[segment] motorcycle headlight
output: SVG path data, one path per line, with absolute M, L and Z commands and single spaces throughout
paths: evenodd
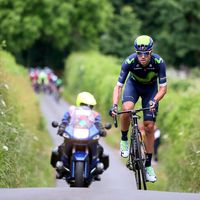
M 74 129 L 74 137 L 76 137 L 78 139 L 83 139 L 88 138 L 89 134 L 89 130 L 87 129 Z

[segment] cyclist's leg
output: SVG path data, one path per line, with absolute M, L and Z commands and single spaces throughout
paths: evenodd
M 154 125 L 156 120 L 156 116 L 158 109 L 158 105 L 154 113 L 150 112 L 152 111 L 146 110 L 143 112 L 144 120 L 144 125 L 145 135 L 146 141 L 145 139 L 146 150 L 148 154 L 152 154 L 153 153 L 154 145 Z M 156 84 L 148 85 L 144 88 L 146 89 L 141 96 L 142 98 L 142 107 L 149 107 L 149 101 L 153 99 L 156 94 L 158 90 L 157 89 L 157 84 L 155 83 Z
M 145 144 L 146 150 L 148 154 L 152 154 L 154 150 L 154 128 L 153 128 L 155 123 L 152 118 L 152 121 L 151 119 L 147 120 L 144 119 L 144 123 L 145 135 Z
M 133 109 L 135 104 L 137 101 L 139 97 L 136 84 L 130 77 L 127 81 L 124 91 L 123 95 L 122 104 L 123 102 L 122 109 L 123 111 L 131 109 Z M 123 131 L 127 131 L 129 129 L 130 121 L 130 114 L 125 114 L 121 115 L 121 130 Z
M 123 99 L 122 101 L 123 103 L 122 107 L 123 111 L 131 109 L 133 109 L 135 104 L 137 101 L 139 96 L 138 95 L 134 84 L 132 79 L 129 78 L 127 81 L 125 89 L 123 95 Z M 127 137 L 130 124 L 130 114 L 125 114 L 121 115 L 121 135 L 122 133 L 120 145 L 121 156 L 124 157 L 128 157 L 129 153 L 128 144 L 128 139 Z
M 144 121 L 145 133 L 145 139 L 146 155 L 146 160 L 145 164 L 146 170 L 146 180 L 151 182 L 155 182 L 157 180 L 156 175 L 153 168 L 152 168 L 151 164 L 153 151 L 154 149 L 154 123 L 156 122 L 152 121 Z
M 130 114 L 126 113 L 124 114 L 122 114 L 121 117 L 121 130 L 124 131 L 128 130 L 129 129 L 130 121 Z M 122 106 L 122 109 L 123 111 L 133 109 L 134 107 L 134 103 L 131 101 L 126 101 L 128 102 L 124 102 Z
M 154 182 L 156 181 L 156 176 L 154 171 L 152 167 L 151 166 L 152 155 L 154 148 L 154 126 L 156 119 L 156 114 L 158 110 L 158 105 L 156 108 L 156 111 L 153 113 L 148 110 L 143 112 L 144 116 L 144 123 L 145 135 L 145 139 L 146 153 L 147 151 L 146 158 L 146 164 L 145 162 L 146 170 L 146 177 L 147 181 Z M 146 93 L 142 95 L 142 107 L 149 107 L 149 101 L 153 99 L 157 92 L 157 84 L 152 84 L 154 85 L 146 86 Z

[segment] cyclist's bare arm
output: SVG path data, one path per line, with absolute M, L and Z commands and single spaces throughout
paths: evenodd
M 114 104 L 118 105 L 118 103 L 121 97 L 122 89 L 123 85 L 122 84 L 118 84 L 114 87 L 113 94 L 113 105 L 116 105 Z
M 159 69 L 160 68 L 158 77 L 159 79 L 159 87 L 160 85 L 158 93 L 155 95 L 154 99 L 157 103 L 158 102 L 163 98 L 167 91 L 167 84 L 166 69 L 165 62 L 163 62 L 159 65 Z
M 155 97 L 154 98 L 155 101 L 158 102 L 162 99 L 167 92 L 167 85 L 163 86 L 160 86 L 159 90 Z

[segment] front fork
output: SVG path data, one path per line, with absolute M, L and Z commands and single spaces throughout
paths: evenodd
M 74 152 L 72 156 L 71 169 L 71 177 L 74 178 L 75 178 L 75 165 L 76 167 L 75 163 L 78 162 L 84 162 L 84 178 L 87 178 L 89 175 L 89 156 L 87 152 Z

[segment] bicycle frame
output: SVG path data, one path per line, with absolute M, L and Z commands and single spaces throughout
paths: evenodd
M 134 171 L 136 180 L 137 187 L 140 191 L 143 187 L 144 190 L 147 190 L 146 179 L 145 165 L 146 157 L 146 152 L 144 144 L 141 133 L 139 130 L 138 124 L 138 120 L 139 116 L 137 114 L 138 112 L 146 110 L 149 110 L 149 108 L 140 108 L 142 109 L 132 110 L 122 111 L 117 113 L 118 115 L 126 113 L 130 113 L 131 115 L 131 126 L 132 128 L 130 136 L 130 141 L 129 156 L 126 164 L 129 169 Z M 117 118 L 114 118 L 114 122 L 116 128 L 117 126 Z

